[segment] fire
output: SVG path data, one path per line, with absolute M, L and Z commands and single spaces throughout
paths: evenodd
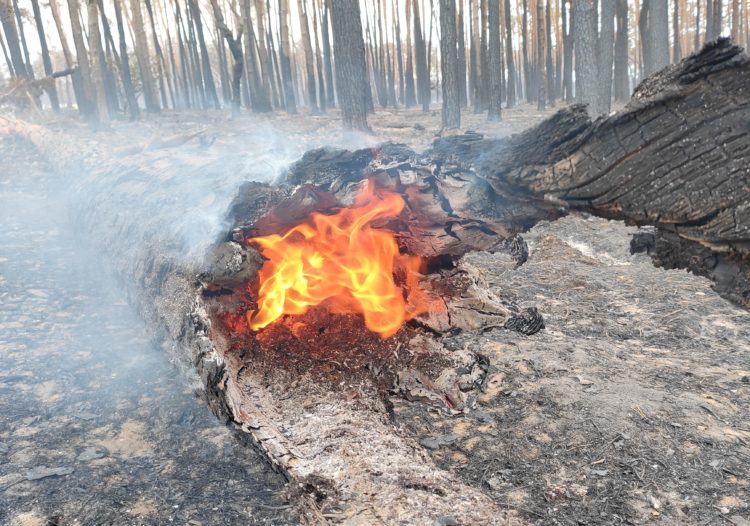
M 292 228 L 284 234 L 252 238 L 250 241 L 258 245 L 266 260 L 259 273 L 259 289 L 258 310 L 246 312 L 248 322 L 252 330 L 262 329 L 287 314 L 303 314 L 311 307 L 324 303 L 332 313 L 361 313 L 368 329 L 386 338 L 396 333 L 405 321 L 429 308 L 418 286 L 419 269 L 422 263 L 419 257 L 400 254 L 394 232 L 374 226 L 398 216 L 405 207 L 403 197 L 391 191 L 376 190 L 372 182 L 367 181 L 351 207 L 341 209 L 331 215 L 313 213 L 307 221 Z M 401 287 L 396 282 L 394 276 L 400 277 Z

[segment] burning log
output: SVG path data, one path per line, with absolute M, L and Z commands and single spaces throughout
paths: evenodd
M 471 335 L 496 327 L 533 334 L 544 326 L 534 307 L 513 305 L 485 283 L 482 271 L 460 257 L 476 249 L 499 252 L 509 269 L 524 263 L 528 250 L 518 234 L 542 219 L 555 219 L 570 207 L 656 226 L 684 243 L 696 243 L 713 254 L 748 265 L 748 133 L 748 58 L 723 40 L 641 84 L 632 103 L 620 114 L 590 122 L 581 106 L 567 109 L 528 132 L 503 140 L 489 140 L 473 133 L 439 140 L 423 155 L 396 144 L 352 152 L 330 149 L 312 150 L 293 165 L 279 184 L 247 183 L 240 188 L 227 214 L 231 226 L 211 250 L 208 269 L 182 257 L 179 250 L 161 241 L 150 223 L 134 223 L 131 217 L 99 214 L 88 221 L 106 244 L 116 268 L 135 285 L 135 298 L 181 362 L 195 368 L 204 386 L 204 397 L 216 413 L 251 435 L 273 464 L 287 475 L 308 522 L 421 523 L 449 516 L 465 524 L 518 523 L 518 519 L 476 488 L 434 465 L 411 433 L 393 426 L 389 416 L 393 396 L 452 414 L 461 414 L 486 376 L 487 365 L 480 352 L 445 347 L 441 337 L 459 330 Z M 193 164 L 172 151 L 165 169 L 158 149 L 140 148 L 138 161 L 126 153 L 108 158 L 77 148 L 61 148 L 59 134 L 13 121 L 5 124 L 10 131 L 28 137 L 71 173 L 85 162 L 94 179 L 114 181 L 119 191 L 145 195 L 144 180 L 171 180 L 178 170 L 197 176 L 228 169 L 226 162 L 213 164 L 225 151 L 204 151 L 205 161 Z M 338 244 L 304 254 L 308 266 L 275 280 L 288 252 L 276 254 L 274 244 L 290 234 L 291 250 L 311 251 L 300 239 L 312 225 L 347 230 L 347 244 L 357 219 L 346 215 L 393 198 L 401 202 L 357 227 L 369 239 L 390 239 L 381 277 L 390 278 L 375 290 L 394 301 L 367 311 L 356 268 L 320 258 L 351 256 Z M 282 314 L 266 320 L 263 301 L 279 289 L 263 290 L 263 283 L 283 284 Z M 131 228 L 143 233 L 144 245 L 134 258 L 112 240 Z M 708 139 L 719 148 L 714 154 L 690 149 Z M 310 281 L 312 271 L 324 268 L 329 272 Z M 370 325 L 365 316 L 371 311 L 377 314 Z M 376 330 L 387 314 L 387 329 Z M 712 122 L 710 138 L 703 123 Z M 372 263 L 369 251 L 361 265 Z M 401 320 L 394 327 L 390 314 Z

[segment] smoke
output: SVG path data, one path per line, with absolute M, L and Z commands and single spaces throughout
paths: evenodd
M 164 257 L 199 268 L 208 249 L 229 226 L 226 220 L 226 212 L 240 185 L 246 181 L 274 182 L 307 150 L 324 146 L 352 149 L 374 146 L 375 138 L 361 134 L 324 130 L 314 133 L 283 130 L 266 121 L 257 121 L 250 129 L 232 130 L 232 123 L 209 127 L 206 132 L 177 147 L 148 149 L 134 153 L 138 148 L 128 146 L 115 164 L 90 162 L 91 170 L 78 170 L 71 174 L 70 197 L 75 222 L 102 247 L 116 267 L 127 266 L 128 259 L 136 263 L 142 259 L 141 251 L 156 251 Z M 130 145 L 147 144 L 136 128 L 118 142 Z M 190 133 L 202 125 L 187 122 L 183 129 Z

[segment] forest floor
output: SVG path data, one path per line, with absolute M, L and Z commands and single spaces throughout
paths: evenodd
M 545 318 L 546 328 L 532 336 L 496 329 L 477 335 L 454 335 L 444 341 L 451 348 L 468 348 L 487 357 L 490 370 L 471 410 L 452 415 L 394 396 L 394 419 L 399 428 L 419 440 L 438 466 L 451 471 L 534 524 L 750 524 L 750 314 L 716 295 L 709 280 L 682 271 L 655 268 L 648 256 L 628 253 L 633 226 L 573 214 L 554 222 L 539 224 L 523 236 L 530 245 L 530 260 L 512 271 L 491 253 L 470 253 L 465 259 L 481 270 L 495 293 L 523 306 L 536 306 Z M 58 509 L 61 524 L 73 524 L 69 512 L 117 487 L 109 520 L 122 517 L 137 504 L 145 512 L 136 522 L 155 525 L 172 515 L 161 514 L 159 504 L 194 510 L 221 492 L 225 502 L 239 502 L 256 521 L 295 522 L 277 512 L 282 482 L 258 468 L 256 455 L 233 448 L 229 433 L 211 425 L 209 416 L 188 416 L 189 426 L 172 425 L 164 439 L 152 438 L 146 455 L 123 461 L 125 419 L 135 418 L 146 436 L 161 433 L 159 415 L 170 422 L 172 411 L 197 414 L 178 394 L 185 390 L 163 366 L 144 372 L 144 388 L 110 383 L 107 396 L 124 399 L 123 409 L 90 395 L 78 409 L 80 390 L 67 391 L 40 372 L 48 354 L 56 370 L 64 370 L 78 339 L 76 331 L 48 334 L 49 325 L 40 325 L 35 337 L 13 324 L 0 335 L 0 357 L 5 363 L 0 382 L 9 402 L 0 413 L 0 498 L 13 504 L 1 521 L 33 512 L 46 519 Z M 382 141 L 404 142 L 417 150 L 425 149 L 440 131 L 440 111 L 379 111 L 370 118 L 373 135 L 343 133 L 335 111 L 323 116 L 245 116 L 229 121 L 226 114 L 168 113 L 141 123 L 115 123 L 112 131 L 93 136 L 82 124 L 69 130 L 78 140 L 96 140 L 103 150 L 141 151 L 219 142 L 233 144 L 261 164 L 278 153 L 293 158 L 308 148 L 325 144 L 350 147 L 373 146 Z M 54 288 L 66 278 L 65 257 L 53 273 L 33 261 L 48 225 L 13 228 L 0 239 L 3 253 L 0 281 L 4 304 L 46 305 L 47 312 L 75 312 L 75 304 L 54 305 L 32 289 L 55 299 L 68 294 Z M 497 137 L 523 130 L 550 114 L 525 105 L 503 112 L 503 123 L 488 124 L 484 115 L 464 114 L 464 128 Z M 19 202 L 16 180 L 26 176 L 31 154 L 25 152 L 8 162 L 15 167 L 3 177 L 2 200 L 10 204 Z M 200 484 L 193 478 L 208 479 L 209 458 L 230 470 L 232 485 Z M 43 462 L 49 467 L 76 467 L 71 474 L 27 482 L 28 471 Z M 228 523 L 241 517 L 222 504 L 204 524 Z M 64 407 L 108 417 L 96 426 L 60 410 Z M 1 323 L 30 324 L 17 316 L 33 317 L 7 306 Z M 171 459 L 165 472 L 161 446 L 194 453 Z M 23 211 L 21 205 L 4 209 L 3 223 L 17 221 Z M 89 446 L 106 455 L 102 459 L 75 461 Z M 206 449 L 205 432 L 224 448 L 224 457 Z M 112 374 L 100 365 L 85 376 L 102 382 Z M 34 407 L 22 405 L 23 389 L 37 393 Z M 51 290 L 33 284 L 45 275 Z M 4 252 L 29 254 L 17 262 Z M 47 122 L 52 129 L 62 127 L 61 120 Z M 152 506 L 138 504 L 139 499 L 151 499 Z M 132 345 L 123 339 L 118 348 L 127 349 Z M 172 501 L 158 492 L 173 491 Z

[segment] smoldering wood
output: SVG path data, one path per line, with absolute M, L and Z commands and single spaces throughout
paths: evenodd
M 125 258 L 116 242 L 110 245 L 116 270 L 135 284 L 134 300 L 178 360 L 199 373 L 209 407 L 243 431 L 290 480 L 306 521 L 342 520 L 423 522 L 428 517 L 452 515 L 461 523 L 520 523 L 480 490 L 432 464 L 414 435 L 394 429 L 388 416 L 393 398 L 447 412 L 460 411 L 487 373 L 480 352 L 444 348 L 440 332 L 460 327 L 466 335 L 500 325 L 532 334 L 544 322 L 532 308 L 521 309 L 490 293 L 479 270 L 460 257 L 468 250 L 493 250 L 502 256 L 495 263 L 514 268 L 525 260 L 525 244 L 516 236 L 540 220 L 557 218 L 571 208 L 656 226 L 655 243 L 669 239 L 698 248 L 705 259 L 713 253 L 737 262 L 749 252 L 747 175 L 748 57 L 724 40 L 641 84 L 633 101 L 619 114 L 592 122 L 581 105 L 562 111 L 528 132 L 498 141 L 473 134 L 441 138 L 424 154 L 396 144 L 352 152 L 330 149 L 312 150 L 290 168 L 280 185 L 249 183 L 240 188 L 227 216 L 233 227 L 214 246 L 208 271 L 178 257 L 170 246 L 146 240 L 136 258 Z M 431 290 L 444 298 L 452 317 L 428 316 L 411 322 L 389 342 L 370 337 L 356 316 L 331 317 L 319 309 L 310 310 L 297 336 L 287 322 L 276 324 L 268 334 L 249 334 L 241 325 L 232 330 L 232 316 L 247 307 L 242 285 L 252 281 L 262 261 L 247 238 L 297 221 L 312 210 L 331 210 L 345 203 L 365 177 L 406 194 L 410 211 L 418 220 L 393 225 L 403 249 L 427 258 Z M 60 135 L 41 127 L 3 119 L 0 131 L 26 136 L 63 171 L 87 169 L 91 178 L 111 173 L 125 181 L 132 173 L 151 179 L 162 176 L 150 161 L 157 151 L 144 148 L 136 155 L 109 155 L 70 147 Z M 96 225 L 97 232 L 115 236 L 124 229 L 145 227 L 98 215 L 113 228 Z M 220 153 L 201 152 L 214 160 L 182 176 L 228 169 Z M 709 140 L 719 148 L 716 154 L 680 150 Z M 282 341 L 289 352 L 267 342 Z M 707 190 L 707 180 L 721 181 Z

